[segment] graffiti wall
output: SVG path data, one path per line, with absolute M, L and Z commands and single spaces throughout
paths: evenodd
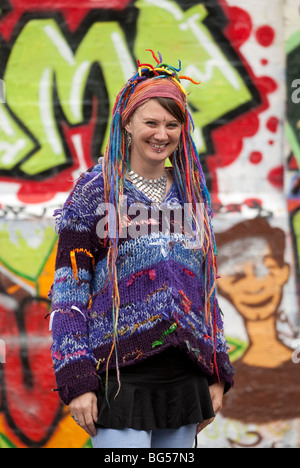
M 96 163 L 106 144 L 110 123 L 110 112 L 117 92 L 136 68 L 136 58 L 146 62 L 148 48 L 158 51 L 175 65 L 182 60 L 183 73 L 203 82 L 200 87 L 187 87 L 195 124 L 195 138 L 211 194 L 215 214 L 214 223 L 219 251 L 219 292 L 231 358 L 237 369 L 236 386 L 227 396 L 221 414 L 198 438 L 198 447 L 247 447 L 262 448 L 300 447 L 300 341 L 299 337 L 300 221 L 300 0 L 94 0 L 72 1 L 0 0 L 0 447 L 82 448 L 91 446 L 88 437 L 72 420 L 67 408 L 62 406 L 56 393 L 50 354 L 51 339 L 47 317 L 50 307 L 48 294 L 53 278 L 57 239 L 54 228 L 53 211 L 61 206 L 80 173 Z

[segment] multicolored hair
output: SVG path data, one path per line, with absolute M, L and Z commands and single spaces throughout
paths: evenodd
M 113 205 L 117 214 L 117 221 L 113 215 L 109 221 L 113 227 L 114 236 L 109 237 L 107 264 L 109 274 L 107 285 L 111 288 L 114 329 L 114 338 L 110 354 L 107 360 L 107 372 L 112 353 L 116 352 L 117 374 L 119 378 L 117 347 L 118 335 L 117 331 L 120 302 L 117 275 L 117 268 L 118 242 L 122 227 L 120 216 L 120 208 L 122 201 L 125 177 L 127 170 L 130 170 L 130 149 L 123 122 L 129 118 L 128 107 L 132 101 L 135 94 L 143 90 L 142 84 L 147 83 L 154 86 L 162 80 L 167 80 L 176 87 L 176 93 L 180 106 L 185 114 L 185 122 L 182 126 L 182 132 L 178 149 L 172 157 L 173 176 L 183 203 L 187 203 L 190 208 L 189 217 L 197 226 L 196 232 L 200 235 L 199 241 L 206 259 L 205 280 L 205 313 L 207 322 L 212 322 L 213 315 L 216 311 L 216 300 L 215 296 L 217 272 L 215 239 L 211 225 L 212 212 L 210 199 L 200 161 L 199 155 L 191 134 L 195 128 L 187 103 L 187 94 L 180 80 L 189 80 L 196 84 L 200 84 L 188 77 L 179 75 L 181 68 L 181 61 L 177 69 L 163 62 L 161 55 L 156 56 L 152 50 L 147 49 L 152 55 L 157 65 L 137 62 L 138 66 L 138 71 L 126 84 L 118 94 L 113 108 L 110 135 L 103 160 L 103 167 L 105 202 Z M 131 106 L 133 112 L 135 107 Z

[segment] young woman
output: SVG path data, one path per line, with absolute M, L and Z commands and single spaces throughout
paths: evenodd
M 104 157 L 78 180 L 62 210 L 56 211 L 59 241 L 54 282 L 51 293 L 53 307 L 51 315 L 53 338 L 52 354 L 59 394 L 64 403 L 69 405 L 72 417 L 92 437 L 93 447 L 182 447 L 192 447 L 195 435 L 211 422 L 222 406 L 223 396 L 233 384 L 233 370 L 228 357 L 221 315 L 216 295 L 216 249 L 211 223 L 210 201 L 196 148 L 191 135 L 192 122 L 187 105 L 187 96 L 175 68 L 162 63 L 152 52 L 158 65 L 139 64 L 138 71 L 119 93 L 113 111 L 110 137 Z M 173 165 L 167 169 L 166 160 Z

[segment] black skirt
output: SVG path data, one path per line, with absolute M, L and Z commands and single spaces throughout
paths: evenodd
M 132 428 L 138 430 L 173 429 L 190 424 L 196 424 L 215 416 L 212 405 L 207 378 L 189 359 L 181 350 L 172 347 L 137 364 L 120 369 L 121 388 L 117 396 L 118 386 L 116 371 L 110 371 L 108 381 L 108 404 L 105 397 L 105 375 L 101 376 L 102 383 L 97 395 L 99 415 L 97 427 L 116 429 Z

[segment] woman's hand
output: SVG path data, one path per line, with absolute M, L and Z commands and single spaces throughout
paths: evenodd
M 97 422 L 98 416 L 97 398 L 95 392 L 90 392 L 81 395 L 78 397 L 73 399 L 69 406 L 72 417 L 77 424 L 87 432 L 90 437 L 94 437 L 97 433 L 97 428 L 96 430 L 95 423 Z
M 224 382 L 220 382 L 212 385 L 209 387 L 212 403 L 215 416 L 217 415 L 219 411 L 221 411 L 223 403 L 224 390 L 225 384 Z M 215 418 L 212 418 L 208 420 L 205 420 L 197 426 L 197 435 L 205 428 L 214 421 Z

